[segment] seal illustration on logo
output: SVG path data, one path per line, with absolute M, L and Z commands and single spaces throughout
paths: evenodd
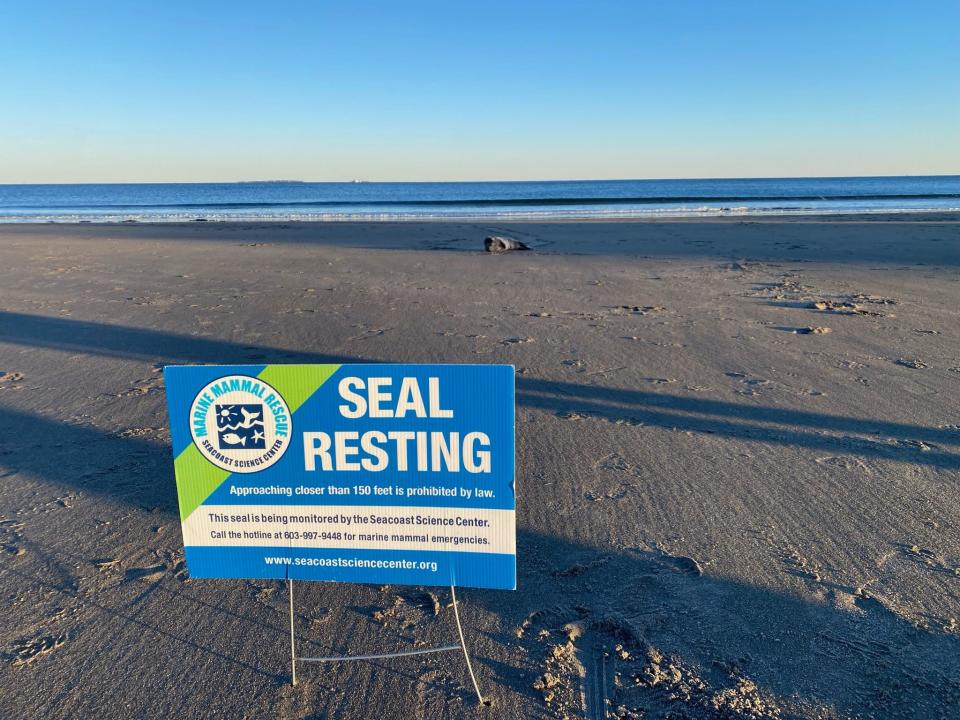
M 212 381 L 197 394 L 191 406 L 190 423 L 193 442 L 207 460 L 222 469 L 238 473 L 249 473 L 261 471 L 277 462 L 289 446 L 291 434 L 291 422 L 289 408 L 280 393 L 273 387 L 257 378 L 243 375 L 231 375 Z

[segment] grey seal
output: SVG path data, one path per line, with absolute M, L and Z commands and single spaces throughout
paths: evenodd
M 498 253 L 517 250 L 531 250 L 528 246 L 522 242 L 508 237 L 498 236 L 490 236 L 485 238 L 484 242 L 485 250 L 490 253 Z

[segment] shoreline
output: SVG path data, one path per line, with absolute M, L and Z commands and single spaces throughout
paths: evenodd
M 135 226 L 156 227 L 198 226 L 202 224 L 214 226 L 287 225 L 321 226 L 328 225 L 355 225 L 388 226 L 392 225 L 483 224 L 497 223 L 551 225 L 587 224 L 720 223 L 748 224 L 753 223 L 844 223 L 899 222 L 903 223 L 960 222 L 960 210 L 905 210 L 852 213 L 819 213 L 712 215 L 668 215 L 625 217 L 577 217 L 563 218 L 462 216 L 395 219 L 285 219 L 263 218 L 239 219 L 203 219 L 162 221 L 148 220 L 76 220 L 0 221 L 0 229 L 42 226 L 102 228 Z

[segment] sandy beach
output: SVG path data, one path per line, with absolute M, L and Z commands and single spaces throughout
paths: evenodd
M 960 220 L 956 215 L 567 223 L 0 225 L 0 599 L 0 716 L 7 718 L 461 718 L 940 718 L 960 717 Z M 506 363 L 516 365 L 518 591 L 461 591 L 461 612 L 489 708 L 477 707 L 463 661 L 455 654 L 336 666 L 303 666 L 298 687 L 290 687 L 286 588 L 278 582 L 191 580 L 184 566 L 161 370 L 167 363 L 358 362 Z M 296 598 L 297 640 L 303 655 L 384 652 L 457 642 L 448 589 L 301 583 Z M 534 251 L 485 255 L 482 238 L 495 233 L 530 244 Z

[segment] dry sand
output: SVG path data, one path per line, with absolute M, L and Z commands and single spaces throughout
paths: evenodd
M 960 717 L 960 221 L 946 217 L 925 219 L 529 224 L 46 226 L 0 227 L 0 644 L 0 716 L 7 718 L 592 718 L 917 718 Z M 515 593 L 462 590 L 462 612 L 490 708 L 476 707 L 462 661 L 454 654 L 331 667 L 303 666 L 298 688 L 287 685 L 286 590 L 276 581 L 190 581 L 183 564 L 160 367 L 166 363 L 360 361 L 513 363 L 517 372 L 519 588 Z M 298 643 L 304 654 L 379 652 L 456 641 L 447 589 L 301 584 L 296 599 Z M 486 234 L 515 236 L 536 250 L 489 257 L 478 250 Z

